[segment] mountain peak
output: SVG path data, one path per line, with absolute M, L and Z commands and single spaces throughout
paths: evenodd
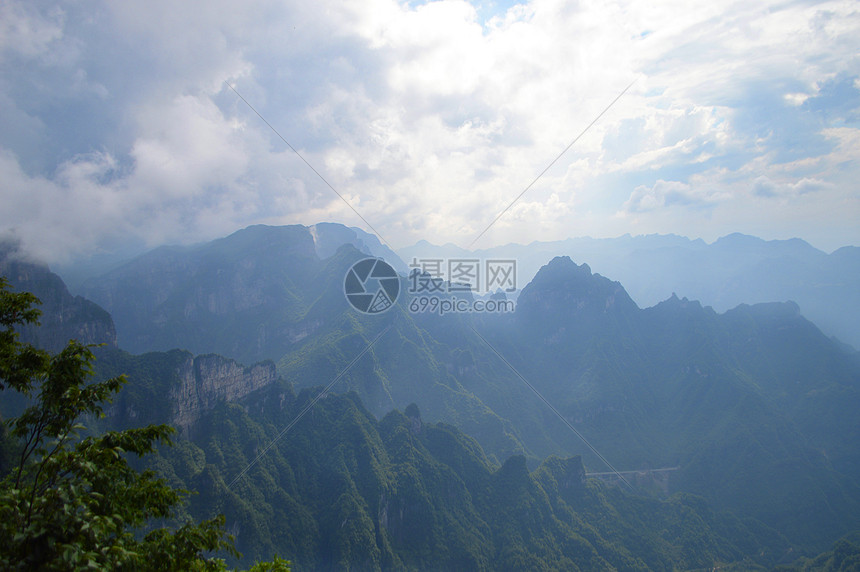
M 727 235 L 723 236 L 719 238 L 714 242 L 719 243 L 721 242 L 726 243 L 732 243 L 730 242 L 739 243 L 743 242 L 756 243 L 761 243 L 766 242 L 762 239 L 751 235 L 744 234 L 739 232 L 734 232 Z
M 592 271 L 588 264 L 577 265 L 570 257 L 566 256 L 556 256 L 540 269 L 535 277 L 536 282 L 539 278 L 546 279 L 551 277 L 572 276 L 584 276 L 582 277 L 592 276 Z
M 322 222 L 307 227 L 313 239 L 317 255 L 322 259 L 326 259 L 334 255 L 343 244 L 350 244 L 363 253 L 370 256 L 382 258 L 402 274 L 408 274 L 408 267 L 394 251 L 380 241 L 379 237 L 356 227 L 348 227 L 340 223 Z
M 526 487 L 530 482 L 530 474 L 527 465 L 525 456 L 521 454 L 515 454 L 508 458 L 493 476 L 509 487 Z
M 598 274 L 592 274 L 590 267 L 586 264 L 578 265 L 567 256 L 557 256 L 540 269 L 532 282 L 525 287 L 518 298 L 516 314 L 522 319 L 542 324 L 541 328 L 548 327 L 552 330 L 574 323 L 581 325 L 588 324 L 594 326 L 603 321 L 603 317 L 610 314 L 635 312 L 638 308 L 621 285 Z

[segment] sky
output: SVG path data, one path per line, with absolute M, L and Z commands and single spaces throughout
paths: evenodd
M 826 251 L 860 243 L 860 6 L 856 1 L 807 2 L 567 1 L 494 2 L 365 0 L 355 1 L 97 1 L 53 2 L 0 0 L 0 235 L 19 240 L 27 251 L 49 263 L 65 263 L 96 254 L 210 240 L 252 224 L 312 224 L 327 220 L 364 228 L 396 249 L 423 240 L 475 248 L 581 236 L 671 233 L 710 241 L 735 231 L 770 239 L 801 238 Z

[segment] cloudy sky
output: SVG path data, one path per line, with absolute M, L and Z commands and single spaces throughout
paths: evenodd
M 860 241 L 860 5 L 854 1 L 813 2 L 563 1 L 443 0 L 423 3 L 392 0 L 277 2 L 78 1 L 66 3 L 0 0 L 0 233 L 16 236 L 31 252 L 54 263 L 102 252 L 211 239 L 255 223 L 281 224 L 332 221 L 372 230 L 224 82 L 228 82 L 395 248 L 423 240 L 467 246 L 632 82 L 630 88 L 473 247 L 580 236 L 673 233 L 710 240 L 735 231 L 771 238 L 801 237 L 826 251 Z

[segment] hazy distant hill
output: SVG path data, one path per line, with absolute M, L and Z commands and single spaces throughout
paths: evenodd
M 858 509 L 860 474 L 856 444 L 860 438 L 860 421 L 855 412 L 860 410 L 860 371 L 856 353 L 846 353 L 800 314 L 791 302 L 741 306 L 722 314 L 676 296 L 643 311 L 632 305 L 622 287 L 560 257 L 543 268 L 521 294 L 511 333 L 489 330 L 487 335 L 526 377 L 609 458 L 682 467 L 674 484 L 680 490 L 694 491 L 775 525 L 792 539 L 818 537 L 820 543 L 839 534 L 838 522 L 859 524 L 852 512 Z
M 359 251 L 372 256 L 382 258 L 390 264 L 400 273 L 406 275 L 409 271 L 407 266 L 394 251 L 384 244 L 374 235 L 355 227 L 348 227 L 335 223 L 318 223 L 307 227 L 313 237 L 316 253 L 320 259 L 326 259 L 334 255 L 339 248 L 346 244 L 351 244 Z
M 322 259 L 329 258 L 342 244 L 352 244 L 356 249 L 369 255 L 383 258 L 393 265 L 397 270 L 405 274 L 409 270 L 395 252 L 381 242 L 376 236 L 356 227 L 348 227 L 341 224 L 324 222 L 305 227 L 311 235 L 317 256 Z M 88 280 L 105 275 L 123 266 L 150 251 L 142 245 L 128 245 L 115 252 L 104 252 L 54 265 L 53 270 L 62 277 L 69 289 L 78 292 Z M 193 250 L 198 245 L 190 246 L 184 250 Z
M 0 241 L 0 276 L 5 276 L 13 290 L 31 292 L 40 299 L 42 315 L 40 321 L 43 327 L 27 326 L 22 332 L 25 341 L 51 351 L 56 352 L 63 348 L 70 339 L 76 339 L 82 343 L 116 345 L 116 331 L 110 314 L 94 303 L 80 296 L 72 296 L 60 277 L 50 271 L 46 265 L 34 262 L 22 257 L 15 244 Z
M 81 288 L 83 294 L 108 309 L 116 320 L 119 343 L 124 349 L 136 353 L 183 348 L 195 353 L 215 352 L 248 363 L 280 357 L 295 341 L 307 335 L 313 324 L 297 325 L 315 300 L 320 289 L 318 273 L 324 269 L 324 260 L 332 256 L 339 246 L 349 243 L 368 255 L 383 256 L 397 267 L 404 268 L 396 256 L 371 235 L 341 225 L 320 224 L 309 227 L 299 225 L 279 227 L 252 226 L 221 239 L 193 247 L 162 247 L 146 253 L 107 273 L 87 281 Z
M 620 281 L 640 307 L 652 306 L 673 294 L 697 300 L 722 312 L 743 303 L 795 301 L 803 314 L 827 333 L 860 349 L 860 248 L 851 246 L 844 247 L 828 255 L 799 239 L 766 241 L 746 235 L 731 234 L 710 244 L 674 235 L 623 236 L 609 239 L 575 238 L 553 242 L 534 242 L 528 245 L 513 244 L 471 252 L 452 245 L 436 246 L 424 241 L 397 251 L 407 264 L 423 258 L 515 258 L 517 263 L 520 290 L 550 258 L 566 255 L 577 261 L 588 263 L 594 271 Z

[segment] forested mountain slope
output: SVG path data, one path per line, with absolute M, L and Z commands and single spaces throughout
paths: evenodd
M 687 569 L 734 563 L 743 569 L 777 562 L 791 552 L 791 544 L 778 533 L 756 521 L 713 510 L 703 498 L 683 494 L 664 501 L 634 495 L 586 478 L 580 457 L 549 457 L 530 473 L 524 457 L 515 454 L 499 466 L 489 461 L 476 441 L 449 425 L 425 422 L 414 404 L 376 420 L 362 405 L 356 394 L 326 396 L 284 434 L 285 424 L 297 418 L 321 388 L 293 392 L 292 385 L 279 380 L 235 402 L 223 402 L 203 415 L 174 447 L 165 449 L 147 465 L 168 476 L 172 484 L 198 491 L 188 509 L 197 518 L 223 512 L 239 549 L 249 558 L 288 554 L 298 570 L 488 570 L 511 569 L 546 570 L 658 570 Z

